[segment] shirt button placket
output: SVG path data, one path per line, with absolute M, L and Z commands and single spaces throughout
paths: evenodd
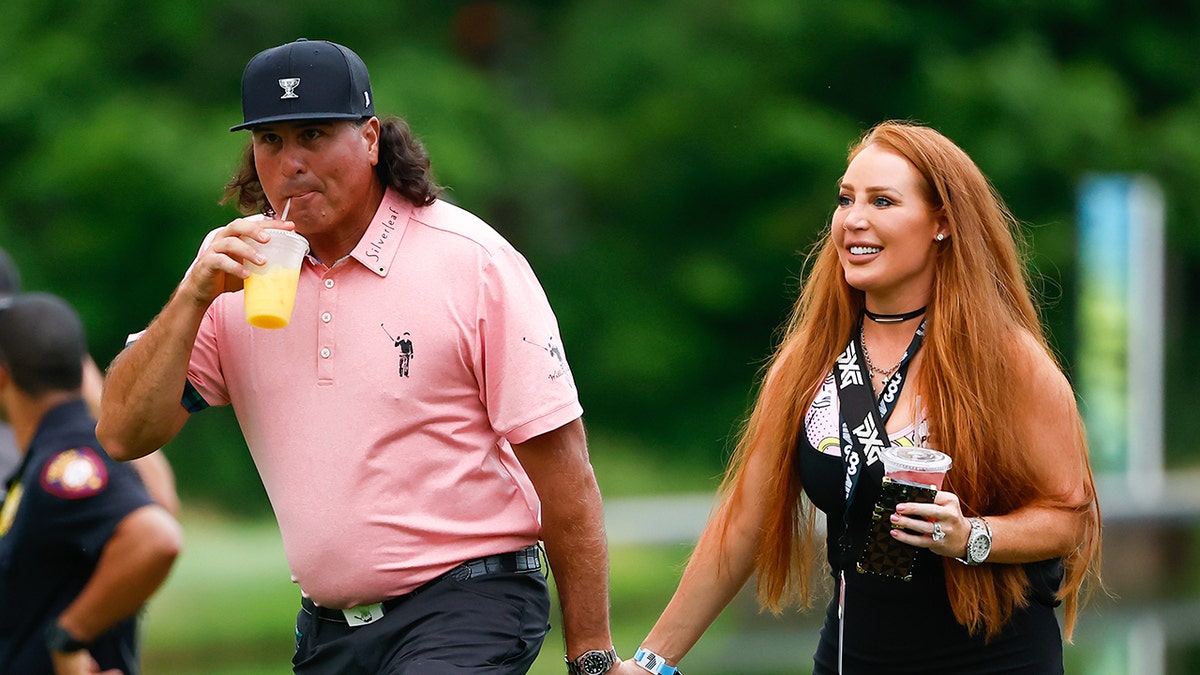
M 335 343 L 333 316 L 333 311 L 336 306 L 337 292 L 337 285 L 333 278 L 326 277 L 323 281 L 319 294 L 318 306 L 320 313 L 320 321 L 318 328 L 317 350 L 318 354 L 317 364 L 318 384 L 332 384 L 334 377 L 332 354 Z

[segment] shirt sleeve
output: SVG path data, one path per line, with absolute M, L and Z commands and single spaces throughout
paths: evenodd
M 229 395 L 221 365 L 220 356 L 217 346 L 217 323 L 220 319 L 219 308 L 221 297 L 209 308 L 200 326 L 193 348 L 188 367 L 187 381 L 182 402 L 189 412 L 196 412 L 212 405 L 220 406 L 230 404 Z
M 43 507 L 37 511 L 45 515 L 45 524 L 38 529 L 66 553 L 97 560 L 119 523 L 134 510 L 153 503 L 136 472 L 131 466 L 114 461 L 102 450 L 80 447 L 54 454 L 45 461 L 38 474 L 37 498 L 43 502 Z
M 196 413 L 210 406 L 197 389 L 195 388 L 190 381 L 185 381 L 185 385 L 183 395 L 181 399 L 182 406 L 190 413 Z
M 476 371 L 481 373 L 482 391 L 492 426 L 511 443 L 520 443 L 540 434 L 556 429 L 580 417 L 583 413 L 557 322 L 544 291 L 526 260 L 510 246 L 502 246 L 490 259 L 484 271 L 479 324 L 480 347 Z

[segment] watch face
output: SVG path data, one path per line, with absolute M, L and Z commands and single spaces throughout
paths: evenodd
M 969 556 L 972 561 L 979 563 L 984 561 L 989 556 L 991 543 L 989 537 L 984 533 L 977 534 L 973 533 L 969 540 L 968 546 L 969 550 Z
M 606 653 L 593 651 L 587 653 L 582 656 L 578 663 L 582 672 L 588 675 L 603 675 L 614 664 Z

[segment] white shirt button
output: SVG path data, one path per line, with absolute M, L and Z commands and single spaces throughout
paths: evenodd
M 326 288 L 333 288 L 334 284 L 334 280 L 330 278 L 328 278 L 324 280 L 324 284 Z
M 327 312 L 323 312 L 321 316 L 321 320 L 325 323 L 329 323 L 331 320 L 331 313 Z
M 329 358 L 332 351 L 328 348 L 322 348 L 320 351 L 320 356 L 323 358 Z

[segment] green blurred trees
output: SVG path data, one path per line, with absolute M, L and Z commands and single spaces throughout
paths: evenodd
M 937 126 L 970 152 L 1028 227 L 1054 340 L 1069 364 L 1073 342 L 1074 185 L 1088 171 L 1142 171 L 1163 181 L 1169 204 L 1169 307 L 1190 307 L 1197 284 L 1197 202 L 1188 196 L 1200 177 L 1200 61 L 1192 55 L 1200 10 L 1186 3 L 1079 0 L 1052 2 L 980 0 L 973 3 L 785 0 L 711 0 L 425 3 L 278 1 L 241 2 L 9 0 L 0 35 L 0 242 L 21 261 L 28 285 L 71 298 L 86 316 L 96 360 L 106 364 L 167 299 L 206 231 L 236 216 L 216 201 L 245 137 L 224 131 L 239 120 L 240 71 L 253 52 L 302 36 L 340 41 L 359 51 L 371 69 L 379 111 L 404 115 L 425 140 L 449 199 L 480 214 L 523 249 L 542 279 L 557 310 L 591 429 L 627 448 L 675 457 L 708 472 L 717 471 L 797 286 L 804 254 L 828 219 L 846 150 L 863 129 L 885 118 L 910 118 Z M 263 502 L 231 414 L 206 411 L 169 449 L 185 493 L 206 495 L 232 508 L 260 509 Z M 1186 463 L 1200 422 L 1186 411 L 1197 397 L 1181 378 L 1185 334 L 1195 334 L 1195 321 L 1170 311 L 1168 441 L 1172 464 Z

